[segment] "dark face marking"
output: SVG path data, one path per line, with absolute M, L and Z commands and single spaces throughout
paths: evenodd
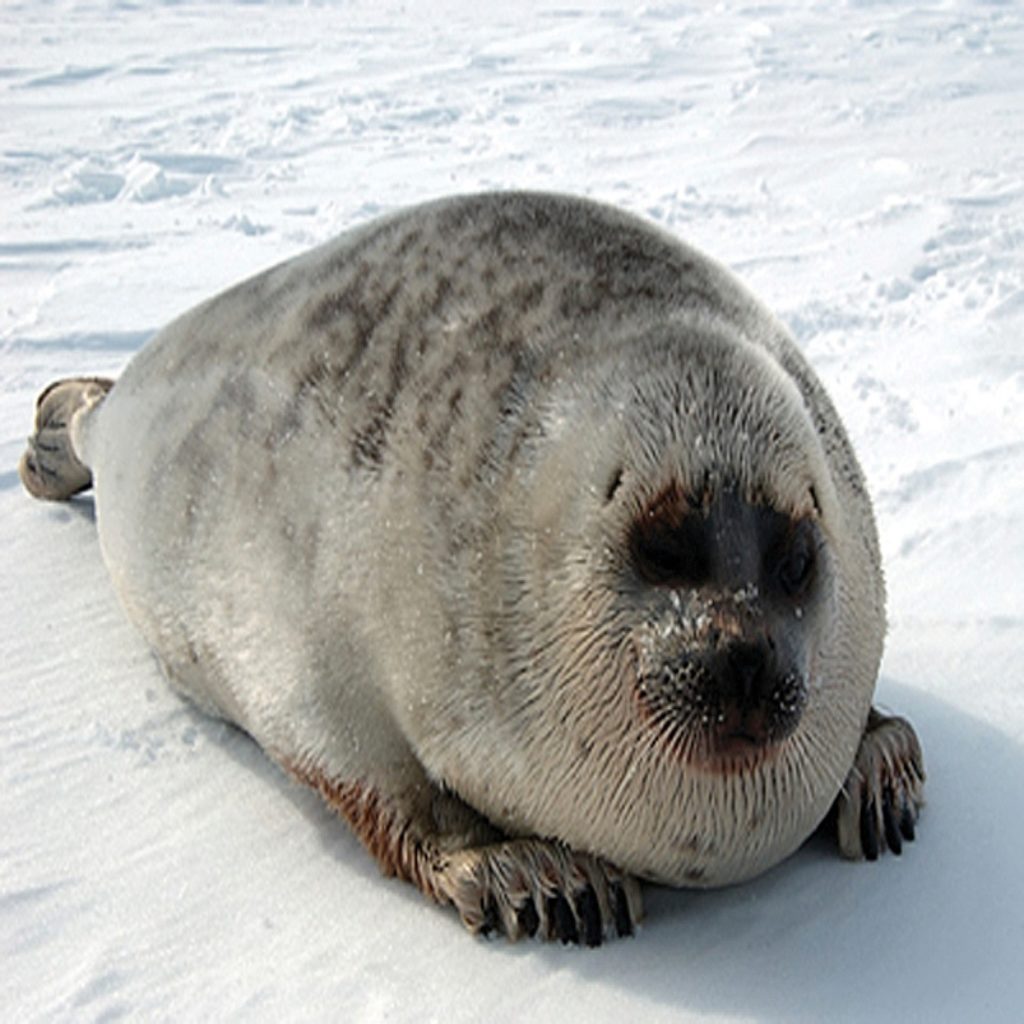
M 699 586 L 710 577 L 710 548 L 706 541 L 706 523 L 698 508 L 690 504 L 680 490 L 670 487 L 661 493 L 644 511 L 634 523 L 630 532 L 629 546 L 636 570 L 643 581 L 656 586 L 683 587 Z
M 732 767 L 761 755 L 793 733 L 807 701 L 804 605 L 812 610 L 816 597 L 821 533 L 813 517 L 789 517 L 768 506 L 747 502 L 730 488 L 693 498 L 674 486 L 660 493 L 631 524 L 628 540 L 632 573 L 646 600 L 659 609 L 658 624 L 641 644 L 638 695 L 644 710 L 685 758 Z
M 795 601 L 803 597 L 813 585 L 819 536 L 817 527 L 810 518 L 791 518 L 765 505 L 747 503 L 731 490 L 725 490 L 710 500 L 689 498 L 679 489 L 671 486 L 659 494 L 631 525 L 628 544 L 636 573 L 645 583 L 660 587 L 694 589 L 712 584 L 734 588 L 755 584 L 768 593 L 781 594 Z

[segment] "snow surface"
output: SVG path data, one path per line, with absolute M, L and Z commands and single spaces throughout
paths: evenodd
M 1024 1014 L 1024 696 L 1024 12 L 1014 3 L 648 3 L 643 5 L 364 1 L 304 6 L 272 3 L 5 2 L 0 11 L 0 595 L 0 1017 L 6 1020 L 225 1019 L 378 1021 L 645 1020 L 1020 1020 Z M 116 372 L 162 322 L 225 285 L 374 214 L 436 195 L 493 187 L 559 188 L 610 200 L 650 217 L 733 265 L 790 325 L 846 417 L 875 495 L 888 572 L 891 628 L 878 697 L 914 720 L 926 749 L 929 801 L 914 845 L 873 865 L 844 863 L 819 839 L 759 881 L 716 893 L 647 890 L 648 921 L 638 938 L 593 951 L 472 939 L 410 887 L 386 880 L 314 795 L 287 782 L 245 738 L 182 705 L 117 607 L 101 565 L 89 499 L 58 507 L 28 501 L 15 473 L 36 392 L 55 375 Z

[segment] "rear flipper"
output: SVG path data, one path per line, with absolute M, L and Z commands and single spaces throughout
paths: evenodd
M 41 393 L 36 404 L 34 431 L 28 440 L 28 447 L 19 464 L 19 473 L 24 486 L 34 497 L 50 500 L 65 500 L 91 486 L 92 476 L 90 470 L 81 456 L 82 428 L 90 412 L 103 401 L 114 382 L 104 378 L 73 378 L 54 382 Z
M 316 771 L 290 769 L 293 776 L 319 790 L 327 802 L 345 817 L 386 875 L 394 875 L 413 883 L 437 903 L 454 905 L 467 929 L 478 934 L 503 933 L 512 940 L 527 936 L 597 947 L 608 935 L 631 936 L 643 913 L 638 881 L 599 858 L 573 850 L 556 841 L 536 837 L 507 838 L 456 797 L 425 780 L 402 792 L 387 793 L 365 783 L 335 784 Z

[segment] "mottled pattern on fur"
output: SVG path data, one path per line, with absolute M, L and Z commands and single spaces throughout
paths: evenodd
M 316 788 L 348 819 L 383 867 L 457 907 L 469 927 L 590 939 L 636 921 L 640 904 L 631 875 L 706 887 L 750 878 L 792 852 L 823 818 L 852 769 L 867 721 L 884 635 L 884 596 L 876 531 L 860 469 L 834 408 L 786 332 L 729 273 L 693 249 L 615 209 L 561 196 L 501 193 L 444 200 L 376 221 L 220 294 L 172 323 L 134 358 L 97 412 L 84 412 L 75 452 L 94 477 L 101 545 L 116 589 L 176 686 L 209 711 L 244 727 L 276 761 Z M 712 593 L 648 585 L 637 573 L 630 541 L 639 518 L 664 513 L 666 493 L 698 506 L 727 493 L 743 506 L 813 526 L 818 584 L 804 605 L 777 605 L 738 578 L 735 589 Z M 794 716 L 781 740 L 750 754 L 713 758 L 690 726 L 662 719 L 663 699 L 643 690 L 676 655 L 739 626 L 771 618 L 794 666 L 776 700 Z M 859 852 L 846 830 L 843 851 Z

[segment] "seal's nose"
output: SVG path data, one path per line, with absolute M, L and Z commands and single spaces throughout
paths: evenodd
M 734 642 L 716 657 L 715 674 L 723 701 L 734 705 L 741 710 L 754 710 L 766 702 L 771 677 L 771 651 L 766 641 L 754 642 Z

